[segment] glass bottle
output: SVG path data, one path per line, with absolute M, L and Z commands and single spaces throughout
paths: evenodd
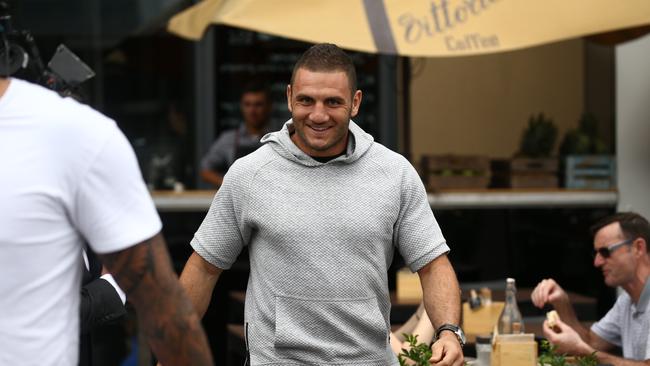
M 508 278 L 506 283 L 505 304 L 504 308 L 499 318 L 498 327 L 499 334 L 515 334 L 524 333 L 524 326 L 522 316 L 517 305 L 515 280 L 512 278 Z

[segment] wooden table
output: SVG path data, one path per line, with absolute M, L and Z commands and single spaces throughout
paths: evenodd
M 412 314 L 420 303 L 416 300 L 404 300 L 398 299 L 395 292 L 391 292 L 390 295 L 392 311 L 391 312 L 391 323 L 395 323 L 400 324 L 405 322 Z M 597 304 L 597 299 L 571 292 L 567 292 L 574 306 L 585 320 L 596 320 Z M 520 288 L 517 293 L 517 302 L 524 317 L 540 317 L 541 320 L 545 314 L 545 310 L 538 309 L 532 305 L 531 297 L 532 289 L 528 288 Z M 243 322 L 243 306 L 245 301 L 246 295 L 244 291 L 234 291 L 229 294 L 231 300 L 241 306 L 242 312 L 234 311 L 233 313 L 238 314 L 236 321 Z M 505 290 L 492 290 L 493 301 L 504 301 L 505 297 Z M 469 291 L 463 291 L 463 299 L 467 299 Z M 541 335 L 541 321 L 539 327 Z

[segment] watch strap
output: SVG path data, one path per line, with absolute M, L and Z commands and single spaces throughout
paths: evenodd
M 436 340 L 439 339 L 441 333 L 446 330 L 451 332 L 455 335 L 461 346 L 462 348 L 465 344 L 465 341 L 462 330 L 459 326 L 452 324 L 443 324 L 436 330 L 435 335 Z

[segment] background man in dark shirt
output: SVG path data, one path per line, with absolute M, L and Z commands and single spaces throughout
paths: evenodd
M 226 172 L 235 160 L 252 152 L 261 146 L 260 139 L 267 132 L 271 111 L 272 103 L 268 89 L 260 82 L 251 82 L 245 87 L 240 100 L 240 108 L 243 119 L 243 123 L 236 129 L 226 131 L 214 142 L 201 162 L 201 176 L 203 180 L 216 186 L 220 186 Z

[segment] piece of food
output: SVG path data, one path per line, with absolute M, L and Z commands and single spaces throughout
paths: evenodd
M 547 312 L 546 316 L 549 327 L 553 329 L 556 329 L 558 319 L 559 320 L 560 319 L 558 313 L 554 310 Z

